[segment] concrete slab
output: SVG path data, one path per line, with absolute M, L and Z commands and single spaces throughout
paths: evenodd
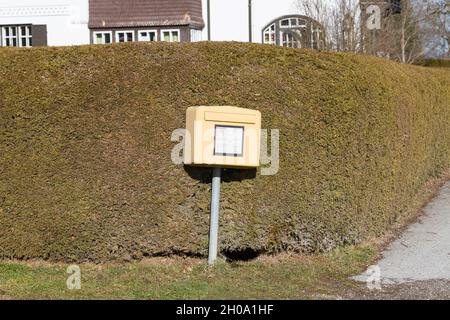
M 377 276 L 382 284 L 390 284 L 432 280 L 450 280 L 450 181 L 441 190 L 439 195 L 424 209 L 425 213 L 417 222 L 408 227 L 398 240 L 394 241 L 383 254 L 383 258 L 379 261 L 378 265 L 379 269 L 371 267 L 363 274 L 352 278 L 358 281 L 365 281 L 369 280 L 373 281 Z

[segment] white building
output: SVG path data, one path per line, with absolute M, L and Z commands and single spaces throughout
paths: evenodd
M 249 0 L 209 0 L 210 6 L 210 29 L 211 41 L 234 41 L 249 42 Z M 251 27 L 252 42 L 259 43 L 263 43 L 263 30 L 271 22 L 282 16 L 294 15 L 299 13 L 295 0 L 252 0 L 252 8 L 251 12 L 252 20 Z M 202 0 L 203 4 L 203 14 L 206 26 L 203 32 L 203 39 L 208 40 L 208 0 Z
M 134 23 L 131 19 L 136 15 L 136 23 L 144 23 L 152 26 L 158 24 L 151 15 L 160 9 L 157 16 L 161 18 L 159 23 L 172 20 L 175 22 L 181 19 L 172 16 L 176 8 L 184 12 L 190 10 L 188 19 L 194 26 L 184 26 L 180 24 L 178 34 L 169 38 L 175 41 L 197 41 L 201 40 L 246 42 L 250 41 L 249 14 L 249 0 L 165 0 L 123 0 L 119 2 L 112 0 L 110 4 L 105 0 L 0 0 L 0 46 L 17 46 L 22 47 L 47 45 L 58 46 L 116 42 L 124 32 L 129 32 L 123 38 L 133 41 L 143 40 L 139 33 L 140 29 L 128 30 Z M 282 45 L 295 46 L 295 34 L 289 35 L 288 29 L 297 29 L 298 36 L 301 37 L 299 30 L 313 27 L 300 18 L 294 18 L 298 13 L 295 0 L 252 0 L 251 21 L 251 41 L 257 43 L 273 43 Z M 152 8 L 152 1 L 157 7 L 146 15 L 147 10 L 139 16 L 132 7 L 129 11 L 133 14 L 123 11 L 126 6 L 140 8 Z M 156 28 L 156 36 L 148 37 L 152 41 L 163 41 L 166 39 L 160 33 L 165 31 L 164 27 Z M 109 35 L 109 41 L 99 42 L 95 38 L 98 34 Z M 204 28 L 200 15 L 203 11 Z M 167 17 L 161 16 L 161 12 L 167 12 Z M 263 30 L 272 24 L 272 30 Z M 285 17 L 284 21 L 275 19 Z M 192 35 L 197 29 L 199 34 Z M 208 2 L 210 13 L 208 17 Z M 176 27 L 171 25 L 171 30 Z
M 94 43 L 107 43 L 133 41 L 197 41 L 201 40 L 204 25 L 202 15 L 201 0 L 55 0 L 0 0 L 0 46 L 11 46 L 15 47 L 80 45 Z
M 0 0 L 0 46 L 17 46 L 21 47 L 50 45 L 51 46 L 57 46 L 89 44 L 89 31 L 88 26 L 89 12 L 88 10 L 89 0 Z

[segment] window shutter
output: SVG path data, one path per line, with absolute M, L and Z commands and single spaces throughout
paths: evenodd
M 43 46 L 47 46 L 47 26 L 45 25 L 32 25 L 32 46 L 34 47 Z

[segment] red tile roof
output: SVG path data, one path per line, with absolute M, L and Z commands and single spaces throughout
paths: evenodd
M 202 0 L 89 0 L 89 28 L 109 28 L 130 27 L 153 26 L 190 26 L 194 28 L 201 29 L 205 26 L 202 15 Z

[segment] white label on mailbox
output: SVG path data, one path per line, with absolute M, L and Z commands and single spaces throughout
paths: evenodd
M 215 125 L 215 145 L 214 154 L 224 156 L 233 156 L 237 157 L 239 156 L 243 156 L 244 131 L 244 127 L 235 126 L 231 126 Z

